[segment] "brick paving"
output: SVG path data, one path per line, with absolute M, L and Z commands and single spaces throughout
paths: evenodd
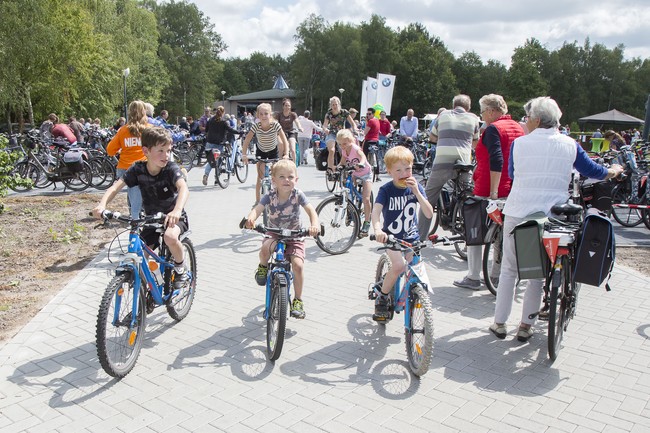
M 146 340 L 134 371 L 120 381 L 107 376 L 98 363 L 95 346 L 95 321 L 100 300 L 114 267 L 103 252 L 81 272 L 27 325 L 0 349 L 0 432 L 204 432 L 403 432 L 650 432 L 650 303 L 648 278 L 619 266 L 611 277 L 612 292 L 584 285 L 580 294 L 578 316 L 571 322 L 557 361 L 548 362 L 544 327 L 540 327 L 527 345 L 515 341 L 514 332 L 520 312 L 522 292 L 517 292 L 508 338 L 498 341 L 487 329 L 493 317 L 494 298 L 487 290 L 473 291 L 455 288 L 451 283 L 465 274 L 466 266 L 449 247 L 427 248 L 423 253 L 434 290 L 431 297 L 435 312 L 435 353 L 430 371 L 419 380 L 409 374 L 400 315 L 384 328 L 371 321 L 372 303 L 366 299 L 367 286 L 373 278 L 378 246 L 366 239 L 357 242 L 348 254 L 328 257 L 311 241 L 307 246 L 305 302 L 306 320 L 288 320 L 286 343 L 280 359 L 273 364 L 265 358 L 265 323 L 262 318 L 263 290 L 253 281 L 260 236 L 241 232 L 236 226 L 253 204 L 254 172 L 243 186 L 233 177 L 229 189 L 201 185 L 201 169 L 189 173 L 191 194 L 188 208 L 198 260 L 198 290 L 188 318 L 177 324 L 160 308 L 148 317 Z M 314 205 L 327 196 L 322 173 L 309 166 L 300 168 L 300 185 Z

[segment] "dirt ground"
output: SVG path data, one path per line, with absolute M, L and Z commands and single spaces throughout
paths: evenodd
M 71 280 L 115 235 L 115 229 L 95 228 L 99 222 L 87 215 L 101 197 L 101 193 L 63 193 L 57 196 L 13 196 L 0 199 L 5 205 L 5 211 L 0 216 L 0 254 L 4 261 L 4 271 L 0 276 L 0 344 L 11 338 Z M 128 211 L 125 194 L 119 194 L 110 205 L 111 210 Z
M 116 234 L 113 228 L 96 228 L 98 222 L 87 215 L 101 197 L 100 193 L 68 194 L 57 196 L 14 196 L 2 199 L 6 209 L 0 216 L 0 255 L 5 260 L 4 271 L 0 277 L 0 344 L 11 338 L 71 280 Z M 650 248 L 617 248 L 617 264 L 622 264 L 650 276 Z M 110 209 L 127 212 L 126 194 L 119 194 L 111 204 Z

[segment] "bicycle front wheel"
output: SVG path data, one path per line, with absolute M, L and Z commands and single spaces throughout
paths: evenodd
M 561 258 L 562 269 L 554 272 L 558 272 L 552 280 L 548 330 L 548 355 L 551 360 L 555 360 L 559 352 L 564 330 L 564 326 L 566 318 L 566 310 L 567 302 L 566 295 L 569 282 L 568 278 L 568 261 L 566 257 Z
M 96 158 L 89 161 L 92 172 L 91 186 L 99 190 L 104 190 L 109 188 L 115 182 L 116 174 L 116 169 L 115 167 L 108 158 Z
M 378 261 L 375 273 L 375 282 L 383 284 L 385 277 L 386 273 L 391 269 L 391 263 L 389 258 L 387 254 L 383 253 Z M 389 321 L 393 319 L 394 314 L 394 310 L 392 307 L 390 310 L 390 317 L 388 321 L 378 321 L 377 323 L 381 325 L 385 325 Z M 395 297 L 395 286 L 393 286 L 388 293 L 392 304 Z
M 175 290 L 166 306 L 167 311 L 170 316 L 177 321 L 183 320 L 188 314 L 191 308 L 195 296 L 197 277 L 197 270 L 196 255 L 193 244 L 189 238 L 184 238 L 181 242 L 184 254 L 184 261 L 187 269 L 186 272 L 190 272 L 190 282 L 180 290 Z
M 407 355 L 410 367 L 414 375 L 421 376 L 425 374 L 429 368 L 433 352 L 433 334 L 434 330 L 433 317 L 433 311 L 430 299 L 424 287 L 419 284 L 415 284 L 411 289 L 409 304 L 409 325 L 405 331 L 405 339 Z
M 125 376 L 134 368 L 144 341 L 146 321 L 144 287 L 137 288 L 133 287 L 133 280 L 130 274 L 126 273 L 114 277 L 105 290 L 99 309 L 96 328 L 96 339 L 98 359 L 105 372 L 111 376 L 120 378 Z M 133 313 L 132 309 L 134 296 L 138 296 L 135 325 L 131 327 Z
M 499 227 L 492 242 L 487 243 L 484 247 L 483 253 L 482 266 L 485 285 L 492 294 L 496 296 L 499 279 L 502 260 L 503 237 L 503 231 L 502 227 Z
M 215 181 L 222 189 L 226 189 L 229 185 L 230 179 L 230 173 L 227 169 L 226 162 L 225 158 L 220 157 L 216 163 L 215 174 Z
M 286 326 L 288 303 L 288 284 L 285 275 L 277 273 L 272 277 L 271 288 L 271 297 L 267 320 L 267 331 L 266 335 L 268 359 L 271 361 L 277 360 L 280 356 L 284 342 Z
M 31 187 L 38 187 L 40 179 L 45 177 L 45 175 L 42 171 L 36 164 L 26 161 L 21 161 L 16 163 L 10 174 L 11 177 L 19 177 L 22 179 L 21 183 L 9 183 L 9 187 L 16 192 L 22 192 L 33 189 Z
M 343 204 L 343 198 L 339 196 L 335 196 L 327 199 L 318 204 L 316 211 L 319 217 L 319 221 L 325 225 L 325 235 L 316 237 L 316 242 L 319 248 L 329 254 L 335 255 L 347 252 L 351 247 L 357 238 L 360 230 L 360 220 L 359 215 L 356 209 L 351 203 Z
M 629 204 L 631 200 L 630 194 L 626 192 L 624 183 L 615 187 L 612 193 L 612 215 L 619 224 L 625 227 L 634 227 L 640 224 L 643 220 L 641 209 L 627 208 L 621 208 L 614 206 L 617 204 Z
M 459 200 L 455 206 L 454 215 L 454 219 L 452 229 L 455 235 L 462 235 L 464 240 L 455 242 L 454 245 L 456 251 L 460 258 L 467 261 L 467 247 L 466 243 L 464 239 L 464 230 L 465 232 L 464 220 L 462 212 L 462 202 L 464 201 Z
M 243 162 L 242 156 L 239 152 L 235 157 L 234 168 L 235 174 L 237 178 L 240 183 L 244 183 L 247 178 L 249 169 L 249 165 Z
M 339 180 L 338 176 L 336 176 L 336 174 L 332 172 L 326 171 L 325 176 L 326 185 L 327 189 L 329 192 L 333 192 L 336 188 L 337 183 Z

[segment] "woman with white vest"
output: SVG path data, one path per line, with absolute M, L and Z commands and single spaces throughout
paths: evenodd
M 622 173 L 622 166 L 614 165 L 608 169 L 593 162 L 579 144 L 559 131 L 560 120 L 562 113 L 555 101 L 548 97 L 538 97 L 527 102 L 524 107 L 527 117 L 526 123 L 529 133 L 514 140 L 510 150 L 509 173 L 513 183 L 503 211 L 504 219 L 503 259 L 495 308 L 495 321 L 489 328 L 498 338 L 503 339 L 507 334 L 506 323 L 511 312 L 517 275 L 517 270 L 513 229 L 529 215 L 540 211 L 550 215 L 550 209 L 554 204 L 566 202 L 569 196 L 568 188 L 571 181 L 571 173 L 574 168 L 585 176 L 601 180 L 614 177 Z M 522 312 L 522 317 L 517 334 L 518 341 L 526 342 L 533 334 L 531 327 L 535 319 L 529 319 L 529 315 L 539 311 L 543 287 L 543 280 L 529 280 L 525 291 Z

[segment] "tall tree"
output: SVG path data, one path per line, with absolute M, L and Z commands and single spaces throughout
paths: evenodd
M 548 50 L 535 38 L 527 39 L 524 46 L 515 48 L 510 69 L 508 75 L 508 96 L 512 99 L 518 101 L 525 101 L 536 96 L 547 95 L 548 89 L 548 84 L 543 76 L 544 68 L 547 62 L 549 54 Z
M 294 37 L 297 43 L 296 50 L 290 58 L 292 87 L 304 96 L 304 106 L 314 112 L 314 98 L 318 84 L 326 71 L 325 67 L 327 56 L 324 50 L 326 44 L 325 33 L 329 26 L 322 17 L 312 14 L 300 24 Z

